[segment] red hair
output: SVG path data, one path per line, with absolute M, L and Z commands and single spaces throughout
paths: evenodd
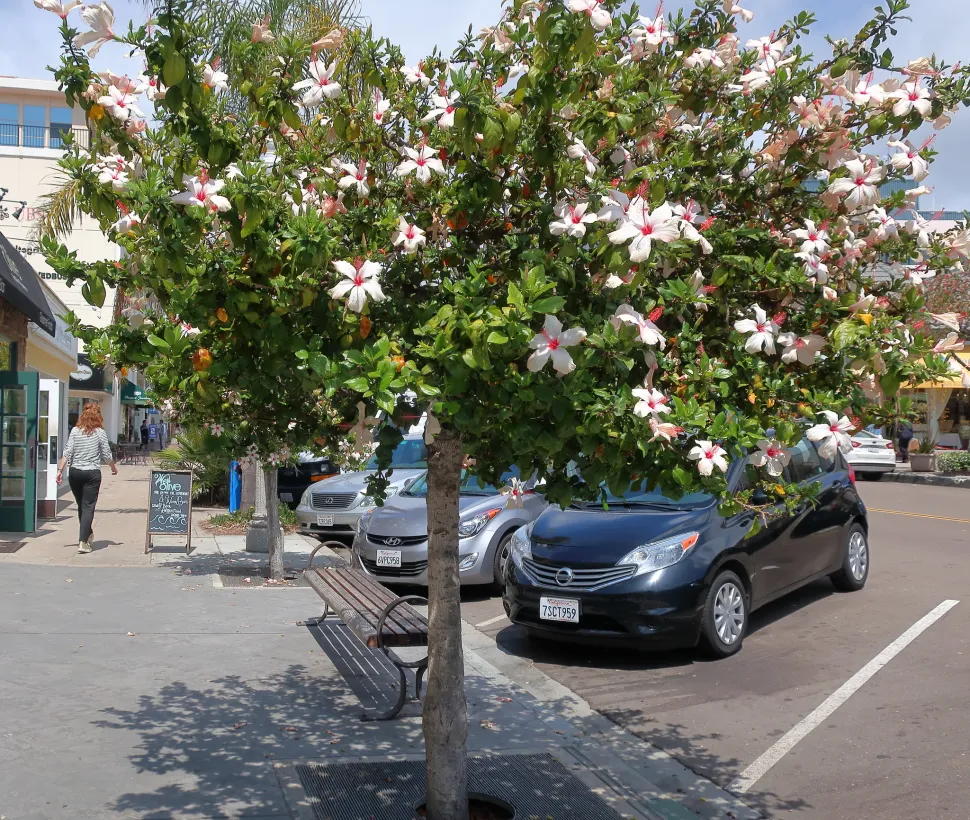
M 99 428 L 103 428 L 103 417 L 99 405 L 95 403 L 88 403 L 84 407 L 82 412 L 75 426 L 90 435 L 95 430 Z

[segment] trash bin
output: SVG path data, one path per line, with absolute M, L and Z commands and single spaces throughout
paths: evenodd
M 242 469 L 238 461 L 233 461 L 230 466 L 229 489 L 229 512 L 233 513 L 239 510 L 241 506 L 242 486 Z

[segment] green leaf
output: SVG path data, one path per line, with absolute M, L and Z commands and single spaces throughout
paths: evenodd
M 550 296 L 537 300 L 532 305 L 533 312 L 547 314 L 554 314 L 561 310 L 565 304 L 565 299 L 560 296 Z
M 106 296 L 106 289 L 103 281 L 99 279 L 94 279 L 82 285 L 82 297 L 91 305 L 100 308 L 103 306 Z
M 473 349 L 470 348 L 463 351 L 462 358 L 466 365 L 473 370 L 479 369 L 477 360 Z
M 498 146 L 501 142 L 503 138 L 503 130 L 501 125 L 496 119 L 488 118 L 483 129 L 483 141 L 486 148 L 492 148 Z
M 147 338 L 150 344 L 161 350 L 170 350 L 170 344 L 155 334 L 150 334 Z
M 682 486 L 687 487 L 690 483 L 690 476 L 684 468 L 678 465 L 673 468 L 672 473 L 673 478 Z
M 489 344 L 506 344 L 509 340 L 508 336 L 497 331 L 493 331 L 488 334 L 486 341 Z
M 344 386 L 358 393 L 366 394 L 370 392 L 370 381 L 367 377 L 360 376 L 349 380 L 344 383 Z
M 174 53 L 166 59 L 163 66 L 162 74 L 165 85 L 170 88 L 177 85 L 182 82 L 186 75 L 186 65 L 184 57 L 177 53 Z

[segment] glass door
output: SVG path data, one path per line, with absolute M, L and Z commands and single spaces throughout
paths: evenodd
M 36 519 L 36 459 L 38 392 L 39 374 L 32 372 L 0 372 L 0 531 L 15 532 L 34 532 Z

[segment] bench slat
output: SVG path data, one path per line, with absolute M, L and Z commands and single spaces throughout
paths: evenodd
M 304 576 L 313 589 L 322 597 L 341 619 L 365 645 L 374 648 L 378 645 L 376 628 L 380 612 L 397 597 L 391 591 L 354 569 L 332 568 L 318 568 L 304 572 Z M 383 635 L 385 646 L 421 646 L 427 644 L 427 621 L 407 604 L 401 604 L 385 621 Z
M 375 613 L 375 626 L 381 610 L 398 597 L 391 591 L 356 571 L 352 574 L 343 575 L 340 579 L 358 591 L 361 598 L 366 598 L 378 589 L 382 599 Z M 393 620 L 403 631 L 418 634 L 425 634 L 427 630 L 427 621 L 409 606 L 403 605 L 394 609 L 387 621 Z

